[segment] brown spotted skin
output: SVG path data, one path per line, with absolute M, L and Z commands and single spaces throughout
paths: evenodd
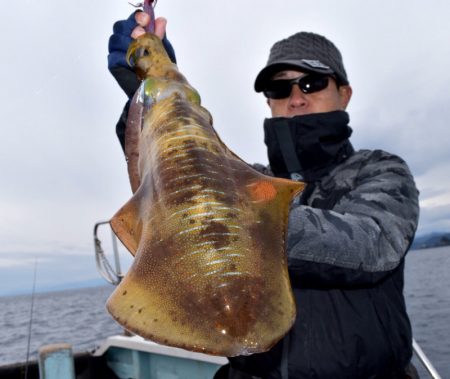
M 215 355 L 230 356 L 243 355 L 266 351 L 288 332 L 295 318 L 295 306 L 289 281 L 285 252 L 285 237 L 290 201 L 304 186 L 300 183 L 264 176 L 239 159 L 220 140 L 213 129 L 210 115 L 199 103 L 194 91 L 165 56 L 158 39 L 148 34 L 139 39 L 130 49 L 145 46 L 148 54 L 141 63 L 141 77 L 145 78 L 142 86 L 152 98 L 152 106 L 135 108 L 143 114 L 142 125 L 136 126 L 137 115 L 130 115 L 135 124 L 127 155 L 132 158 L 130 174 L 134 195 L 110 222 L 115 233 L 135 256 L 134 263 L 123 280 L 108 300 L 107 307 L 115 319 L 127 329 L 137 334 L 160 343 Z M 153 57 L 153 66 L 148 62 Z

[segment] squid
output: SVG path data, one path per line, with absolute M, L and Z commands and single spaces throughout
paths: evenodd
M 158 343 L 204 353 L 230 357 L 267 351 L 288 332 L 295 319 L 295 305 L 288 274 L 285 244 L 290 203 L 303 189 L 303 183 L 263 175 L 242 160 L 226 147 L 213 128 L 211 115 L 201 104 L 200 96 L 170 60 L 159 38 L 151 33 L 147 33 L 130 44 L 128 56 L 142 82 L 132 101 L 127 124 L 125 153 L 133 196 L 110 220 L 113 231 L 135 258 L 126 275 L 107 301 L 107 308 L 114 319 L 129 331 Z

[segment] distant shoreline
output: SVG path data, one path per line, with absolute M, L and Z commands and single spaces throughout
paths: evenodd
M 433 248 L 449 247 L 450 245 L 450 244 L 444 244 L 442 245 L 431 245 L 421 246 L 411 247 L 410 251 L 420 250 L 435 249 Z
M 38 288 L 36 291 L 36 295 L 64 292 L 65 291 L 70 291 L 87 290 L 91 288 L 106 287 L 112 287 L 111 285 L 100 280 L 94 282 L 90 281 L 83 283 L 84 282 L 76 283 L 62 283 L 60 287 L 51 286 L 51 287 Z M 25 291 L 19 290 L 15 291 L 6 293 L 0 293 L 0 298 L 9 297 L 18 297 L 27 296 L 31 297 L 32 295 L 31 291 Z
M 416 250 L 441 247 L 450 246 L 450 233 L 440 233 L 437 232 L 418 237 L 415 238 L 413 243 L 410 250 Z

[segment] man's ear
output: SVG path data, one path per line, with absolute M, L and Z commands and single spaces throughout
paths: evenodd
M 352 94 L 352 87 L 349 85 L 341 85 L 339 88 L 339 94 L 341 101 L 342 108 L 344 111 L 347 107 L 350 101 Z

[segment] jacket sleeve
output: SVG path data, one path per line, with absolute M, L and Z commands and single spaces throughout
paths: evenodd
M 287 247 L 289 267 L 291 278 L 302 286 L 319 288 L 324 287 L 347 287 L 370 286 L 382 280 L 400 265 L 414 237 L 419 215 L 418 192 L 411 174 L 407 166 L 400 158 L 381 151 L 375 151 L 359 169 L 357 173 L 353 173 L 352 188 L 343 194 L 331 210 L 315 208 L 304 205 L 293 206 L 290 214 Z
M 130 103 L 130 99 L 125 105 L 121 115 L 116 125 L 116 134 L 119 140 L 123 152 L 125 153 L 125 132 L 126 128 L 129 109 Z

